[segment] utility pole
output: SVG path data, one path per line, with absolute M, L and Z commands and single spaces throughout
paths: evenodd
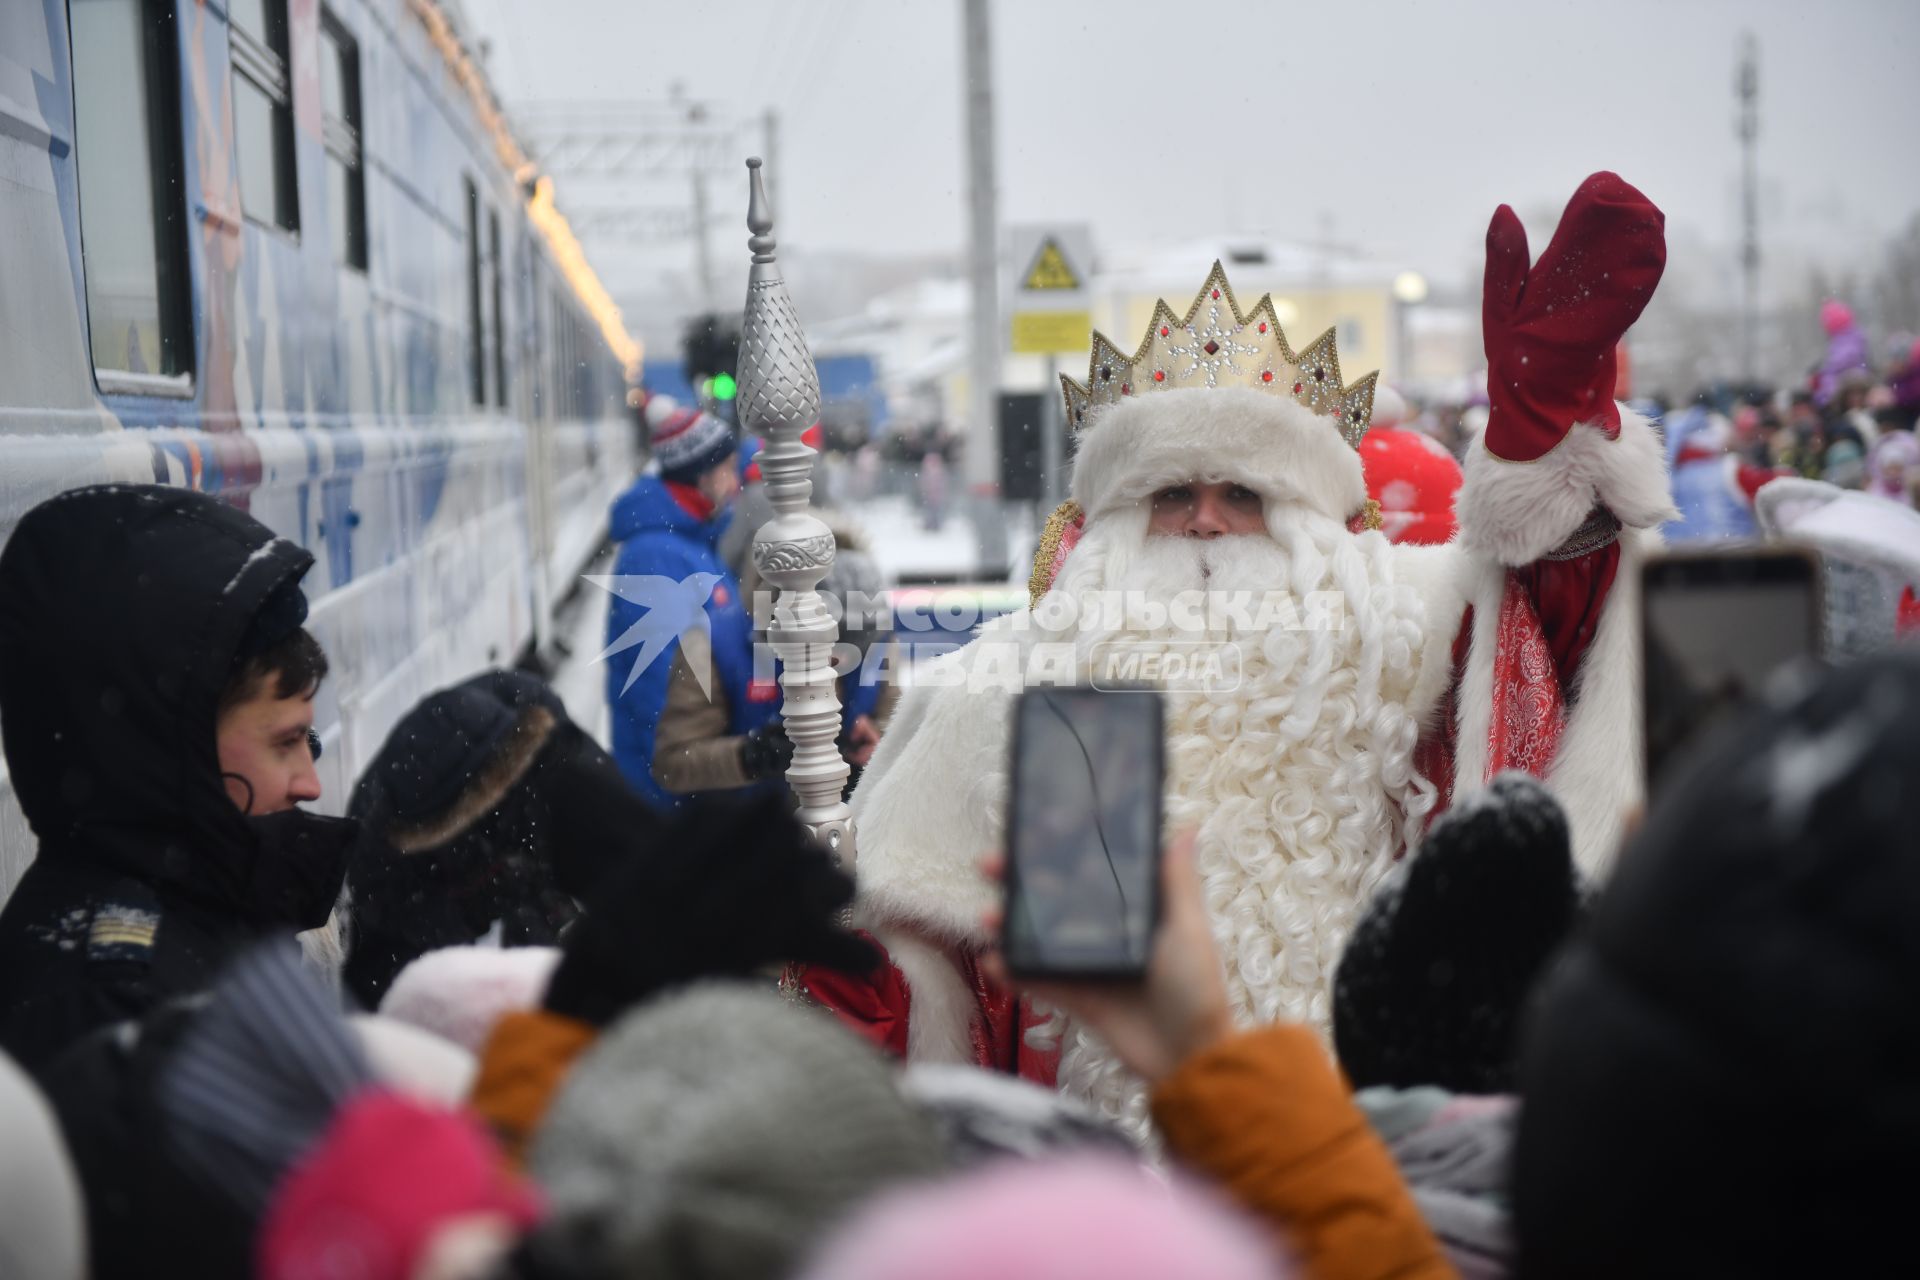
M 777 211 L 777 206 L 773 200 L 774 185 L 764 177 L 767 171 L 779 172 L 780 155 L 778 143 L 778 112 L 770 106 L 764 113 L 762 125 L 765 166 L 761 172 L 770 210 Z M 778 216 L 776 211 L 768 216 Z
M 1743 294 L 1740 334 L 1740 362 L 1743 379 L 1750 384 L 1756 377 L 1758 278 L 1760 261 L 1756 159 L 1758 128 L 1758 85 L 1757 44 L 1751 33 L 1743 33 L 1740 45 L 1740 58 L 1736 76 L 1736 93 L 1740 108 L 1736 130 L 1742 149 L 1742 209 L 1743 239 L 1741 255 Z
M 711 315 L 715 308 L 715 295 L 712 265 L 707 233 L 709 216 L 705 173 L 696 169 L 691 175 L 693 220 L 692 225 L 698 282 L 703 310 Z
M 969 406 L 964 476 L 972 501 L 981 570 L 988 573 L 1005 572 L 1009 558 L 1006 529 L 997 492 L 999 446 L 997 417 L 1001 338 L 997 283 L 998 212 L 993 126 L 993 103 L 989 0 L 962 0 L 969 206 L 969 270 L 972 313 Z

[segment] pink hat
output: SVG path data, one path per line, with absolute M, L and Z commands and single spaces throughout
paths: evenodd
M 1821 305 L 1820 315 L 1823 328 L 1829 336 L 1834 336 L 1854 326 L 1854 317 L 1849 307 L 1836 299 L 1829 299 Z
M 263 1219 L 258 1240 L 258 1276 L 263 1280 L 408 1280 L 444 1229 L 482 1218 L 515 1231 L 528 1228 L 540 1217 L 540 1205 L 531 1188 L 510 1173 L 493 1142 L 473 1117 L 373 1090 L 343 1105 L 319 1145 L 280 1183 Z
M 1055 1162 L 1005 1162 L 943 1184 L 900 1192 L 877 1202 L 834 1237 L 805 1273 L 808 1280 L 1001 1280 L 1161 1280 L 1189 1276 L 1220 1280 L 1276 1280 L 1294 1274 L 1268 1237 L 1199 1190 L 1180 1182 L 1169 1186 L 1124 1160 L 1079 1159 Z

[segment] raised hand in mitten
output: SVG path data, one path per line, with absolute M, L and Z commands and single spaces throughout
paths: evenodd
M 1614 395 L 1617 345 L 1650 300 L 1665 266 L 1664 215 L 1642 193 L 1611 172 L 1599 172 L 1586 179 L 1572 197 L 1546 250 L 1531 267 L 1526 233 L 1510 207 L 1499 206 L 1488 229 L 1482 330 L 1488 362 L 1489 419 L 1485 435 L 1486 450 L 1503 461 L 1531 462 L 1553 449 L 1576 423 L 1591 424 L 1613 438 L 1621 427 Z
M 881 959 L 874 947 L 841 926 L 838 916 L 854 895 L 854 880 L 811 843 L 783 795 L 767 795 L 748 802 L 692 804 L 654 850 L 630 860 L 603 880 L 566 939 L 544 1003 L 550 1011 L 603 1026 L 626 1008 L 666 988 L 708 977 L 745 976 L 773 963 L 795 961 L 856 973 L 872 969 Z

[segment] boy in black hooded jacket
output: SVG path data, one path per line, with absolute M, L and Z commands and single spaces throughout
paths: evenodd
M 13 789 L 38 841 L 38 854 L 0 913 L 0 1047 L 31 1070 L 98 1025 L 141 1016 L 162 1001 L 201 989 L 236 948 L 259 936 L 322 926 L 338 894 L 357 825 L 296 807 L 319 796 L 311 706 L 327 662 L 303 626 L 307 605 L 298 585 L 313 557 L 247 515 L 205 494 L 160 486 L 104 485 L 71 490 L 27 512 L 0 554 L 0 728 Z

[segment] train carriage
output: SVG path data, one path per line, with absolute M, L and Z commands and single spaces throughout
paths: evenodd
M 637 465 L 638 441 L 624 404 L 640 354 L 511 131 L 461 36 L 458 11 L 431 0 L 23 0 L 0 7 L 0 509 L 0 539 L 34 503 L 74 485 L 113 480 L 182 484 L 222 495 L 313 552 L 311 623 L 334 663 L 317 708 L 327 809 L 335 809 L 392 724 L 421 694 L 491 663 L 508 663 L 547 641 L 555 610 L 604 536 L 607 507 Z M 0 773 L 0 896 L 33 856 L 33 840 Z

